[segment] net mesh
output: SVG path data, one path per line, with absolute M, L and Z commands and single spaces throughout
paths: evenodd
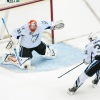
M 2 21 L 2 17 L 3 19 L 4 17 L 5 23 L 10 34 L 11 34 L 12 30 L 15 28 L 21 27 L 21 26 L 29 21 L 29 20 L 34 19 L 38 21 L 44 20 L 48 20 L 46 21 L 50 20 L 50 2 L 48 0 L 44 1 L 40 0 L 41 2 L 32 3 L 17 7 L 13 8 L 9 8 L 11 7 L 16 5 L 20 5 L 24 3 L 30 2 L 30 0 L 21 0 L 20 2 L 14 3 L 6 3 L 1 5 L 0 8 L 1 9 L 0 13 L 0 39 L 4 39 L 4 38 L 8 37 L 8 35 L 7 30 L 6 30 L 4 25 Z M 47 38 L 45 37 L 49 36 L 50 37 L 46 39 L 52 40 L 49 38 L 51 38 L 50 31 L 45 31 L 43 37 Z M 2 9 L 4 9 L 7 8 L 9 9 L 3 10 Z M 46 33 L 48 34 L 50 35 L 46 35 Z M 38 0 L 34 0 L 36 1 Z

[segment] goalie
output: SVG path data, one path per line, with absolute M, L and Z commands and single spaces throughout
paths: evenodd
M 14 29 L 12 32 L 12 40 L 10 41 L 9 42 L 6 47 L 9 50 L 14 50 L 14 54 L 7 54 L 2 57 L 2 63 L 5 64 L 12 64 L 16 65 L 21 68 L 23 69 L 27 68 L 29 68 L 27 69 L 32 68 L 31 65 L 31 60 L 33 56 L 32 53 L 33 50 L 37 51 L 36 52 L 44 57 L 48 58 L 52 58 L 51 59 L 56 57 L 56 50 L 52 47 L 51 47 L 48 45 L 47 45 L 41 41 L 41 39 L 43 31 L 48 29 L 53 30 L 62 29 L 64 27 L 64 23 L 61 20 L 57 22 L 52 22 L 42 21 L 38 22 L 35 20 L 30 20 L 30 21 L 22 26 L 22 27 Z M 16 44 L 15 40 L 17 39 L 20 40 L 19 47 L 19 53 L 17 53 L 16 48 L 14 47 L 16 47 L 15 43 Z

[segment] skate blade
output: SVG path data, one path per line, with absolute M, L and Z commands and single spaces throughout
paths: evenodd
M 96 84 L 92 84 L 92 87 L 95 88 L 96 88 L 97 85 Z
M 66 92 L 70 95 L 72 95 L 76 92 L 72 92 L 68 91 Z

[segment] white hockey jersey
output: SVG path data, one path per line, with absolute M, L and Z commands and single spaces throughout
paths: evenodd
M 86 45 L 85 49 L 85 53 L 86 57 L 85 58 L 85 62 L 89 64 L 93 61 L 95 56 L 98 55 L 100 55 L 100 38 L 98 38 L 88 44 Z
M 21 37 L 20 41 L 20 45 L 27 48 L 33 48 L 38 46 L 41 42 L 41 37 L 44 30 L 52 28 L 51 27 L 52 23 L 50 22 L 44 21 L 40 21 L 42 22 L 37 23 L 37 28 L 34 33 L 31 32 L 29 28 L 28 23 L 19 28 L 14 29 L 12 32 L 12 36 L 16 38 L 16 39 L 20 39 L 18 38 Z

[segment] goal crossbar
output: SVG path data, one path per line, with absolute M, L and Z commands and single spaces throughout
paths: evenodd
M 0 11 L 11 9 L 17 7 L 26 5 L 38 2 L 43 1 L 45 0 L 32 0 L 34 1 L 29 1 L 24 3 L 16 4 L 11 6 L 0 8 Z

